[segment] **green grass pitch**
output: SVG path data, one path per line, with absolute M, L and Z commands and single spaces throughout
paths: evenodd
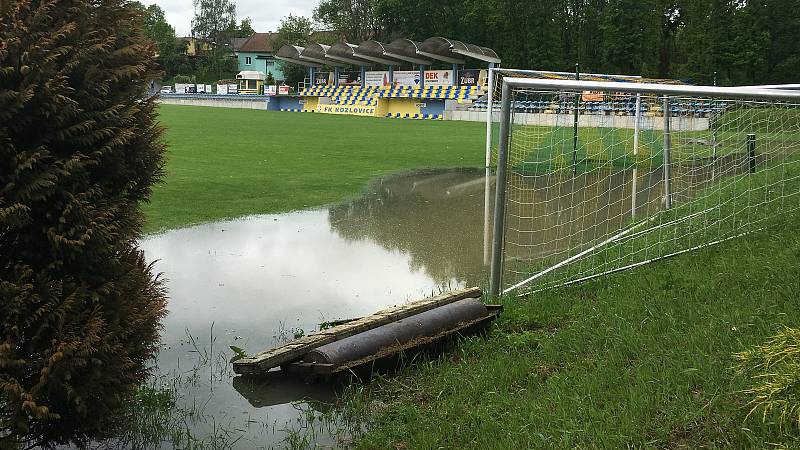
M 341 201 L 360 193 L 371 179 L 392 172 L 433 167 L 478 167 L 483 165 L 485 124 L 475 122 L 420 121 L 314 114 L 285 113 L 255 110 L 161 105 L 159 111 L 161 124 L 166 128 L 166 139 L 169 146 L 165 182 L 155 188 L 151 203 L 144 208 L 147 219 L 145 231 L 151 232 L 204 222 L 250 214 L 283 212 L 320 206 Z

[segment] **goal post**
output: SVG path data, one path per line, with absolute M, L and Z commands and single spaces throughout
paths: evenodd
M 487 124 L 487 168 L 493 159 L 497 163 L 491 250 L 490 294 L 527 293 L 601 276 L 732 239 L 768 226 L 770 218 L 800 208 L 800 92 L 774 87 L 728 88 L 667 84 L 591 81 L 518 77 L 506 74 L 495 79 L 503 89 L 499 101 L 499 130 Z M 497 107 L 487 110 L 489 122 Z

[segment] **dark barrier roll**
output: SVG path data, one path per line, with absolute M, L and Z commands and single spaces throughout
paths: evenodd
M 409 343 L 418 338 L 434 336 L 447 330 L 451 329 L 464 322 L 478 319 L 489 315 L 486 308 L 478 299 L 468 298 L 391 323 L 320 347 L 311 351 L 303 357 L 303 361 L 308 362 L 338 365 L 358 360 L 378 353 L 383 349 Z

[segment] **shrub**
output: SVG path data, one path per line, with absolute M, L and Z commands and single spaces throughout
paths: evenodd
M 0 13 L 0 448 L 17 441 L 44 446 L 71 441 L 79 443 L 115 426 L 113 413 L 147 375 L 147 366 L 157 350 L 159 322 L 165 311 L 165 295 L 159 279 L 153 275 L 136 243 L 144 219 L 139 205 L 149 198 L 152 184 L 161 178 L 164 154 L 161 132 L 155 121 L 154 100 L 145 96 L 147 82 L 158 77 L 153 64 L 153 46 L 142 38 L 139 16 L 126 2 L 118 0 L 4 0 Z

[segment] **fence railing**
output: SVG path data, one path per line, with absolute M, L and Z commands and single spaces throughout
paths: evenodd
M 495 158 L 497 164 L 491 252 L 490 291 L 492 295 L 530 292 L 594 278 L 729 240 L 769 226 L 774 218 L 800 208 L 800 92 L 775 86 L 739 88 L 525 78 L 503 76 L 496 157 L 491 142 L 492 128 L 487 126 L 487 168 Z M 618 110 L 592 107 L 596 101 L 625 106 Z M 544 109 L 550 105 L 571 105 L 567 111 Z M 532 114 L 526 106 L 538 105 Z

